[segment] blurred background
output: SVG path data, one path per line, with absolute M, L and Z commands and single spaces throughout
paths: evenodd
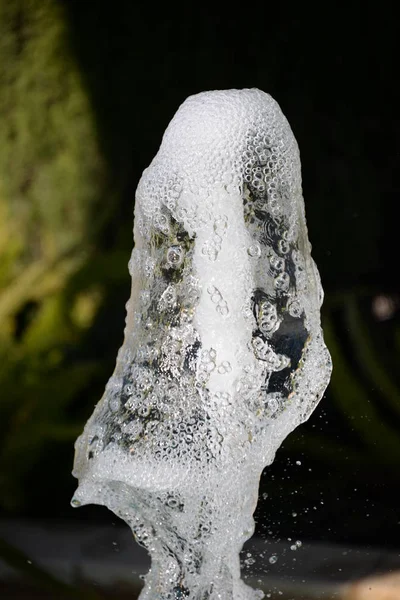
M 138 4 L 129 0 L 0 0 L 0 517 L 3 522 L 62 520 L 72 524 L 116 521 L 108 511 L 94 505 L 74 511 L 69 503 L 76 484 L 71 475 L 74 441 L 101 396 L 123 338 L 125 304 L 131 291 L 127 266 L 132 246 L 134 195 L 141 173 L 157 152 L 163 132 L 179 105 L 190 94 L 213 89 L 258 87 L 275 97 L 290 123 L 300 147 L 309 235 L 324 287 L 323 328 L 335 366 L 330 387 L 313 416 L 284 442 L 273 465 L 263 473 L 256 517 L 258 535 L 278 540 L 289 538 L 394 550 L 399 548 L 398 478 L 400 463 L 400 297 L 398 263 L 398 223 L 394 206 L 398 196 L 399 95 L 395 85 L 398 74 L 397 24 L 389 7 L 357 4 L 308 9 L 303 5 L 217 7 L 203 4 Z M 0 545 L 0 558 L 14 560 L 10 540 Z

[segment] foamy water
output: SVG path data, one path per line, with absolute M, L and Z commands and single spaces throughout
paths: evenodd
M 300 158 L 295 138 L 277 103 L 268 94 L 256 89 L 205 92 L 186 99 L 165 131 L 160 150 L 142 176 L 136 194 L 134 233 L 135 245 L 129 265 L 133 289 L 128 303 L 124 343 L 119 352 L 116 367 L 103 395 L 76 444 L 74 475 L 80 480 L 72 505 L 95 503 L 107 506 L 130 525 L 138 542 L 147 548 L 153 561 L 140 599 L 246 600 L 262 597 L 262 592 L 247 587 L 240 578 L 239 551 L 254 530 L 253 513 L 256 506 L 260 474 L 288 433 L 309 417 L 327 386 L 331 371 L 330 357 L 322 337 L 320 310 L 323 294 L 317 269 L 310 255 L 301 186 Z

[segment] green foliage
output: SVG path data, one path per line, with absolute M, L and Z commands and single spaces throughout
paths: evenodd
M 0 133 L 0 191 L 2 218 L 2 236 L 18 233 L 20 244 L 13 251 L 19 260 L 14 260 L 15 270 L 8 270 L 9 282 L 17 273 L 18 267 L 29 266 L 33 259 L 47 263 L 58 258 L 82 244 L 88 234 L 87 221 L 94 216 L 94 207 L 99 208 L 99 190 L 105 174 L 103 161 L 99 153 L 92 113 L 81 78 L 68 42 L 62 5 L 54 0 L 17 0 L 11 3 L 1 2 L 0 7 L 0 52 L 2 59 L 0 67 L 0 111 L 2 122 Z
M 95 401 L 87 392 L 104 365 L 87 352 L 79 351 L 103 304 L 108 275 L 114 271 L 113 256 L 94 256 L 94 248 L 106 215 L 107 169 L 99 148 L 92 111 L 69 43 L 62 4 L 54 0 L 18 0 L 0 3 L 0 119 L 0 389 L 0 506 L 9 510 L 24 509 L 29 501 L 26 477 L 40 462 L 53 443 L 71 444 L 83 427 L 74 405 L 84 392 L 88 395 L 88 403 Z M 93 264 L 94 269 L 88 274 L 86 264 Z M 94 268 L 100 261 L 103 270 Z

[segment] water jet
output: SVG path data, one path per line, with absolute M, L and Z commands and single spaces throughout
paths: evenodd
M 300 159 L 296 140 L 277 103 L 268 94 L 256 89 L 204 92 L 186 99 L 165 131 L 159 151 L 142 176 L 136 192 L 134 232 L 135 244 L 129 266 L 133 285 L 128 303 L 124 343 L 119 352 L 115 371 L 76 445 L 74 473 L 80 482 L 71 504 L 75 506 L 91 503 L 103 504 L 128 523 L 137 541 L 148 549 L 152 562 L 140 599 L 251 600 L 263 596 L 240 579 L 239 551 L 254 531 L 253 513 L 256 506 L 260 474 L 271 461 L 284 438 L 311 414 L 328 385 L 332 363 L 321 332 L 320 314 L 323 292 L 308 240 L 301 186 Z

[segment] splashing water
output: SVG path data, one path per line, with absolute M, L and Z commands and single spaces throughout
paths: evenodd
M 76 506 L 89 503 L 105 505 L 130 525 L 137 541 L 148 549 L 152 562 L 140 599 L 248 600 L 262 597 L 262 592 L 249 588 L 240 578 L 239 552 L 244 542 L 252 535 L 260 474 L 289 432 L 309 417 L 327 386 L 332 367 L 320 326 L 320 310 L 323 294 L 317 270 L 310 253 L 301 188 L 300 158 L 295 138 L 277 103 L 267 94 L 255 89 L 206 92 L 190 97 L 182 104 L 165 132 L 159 152 L 141 178 L 136 195 L 134 234 L 135 244 L 129 265 L 133 287 L 128 304 L 124 344 L 119 352 L 116 367 L 103 396 L 76 443 L 74 474 L 80 481 L 72 503 Z

